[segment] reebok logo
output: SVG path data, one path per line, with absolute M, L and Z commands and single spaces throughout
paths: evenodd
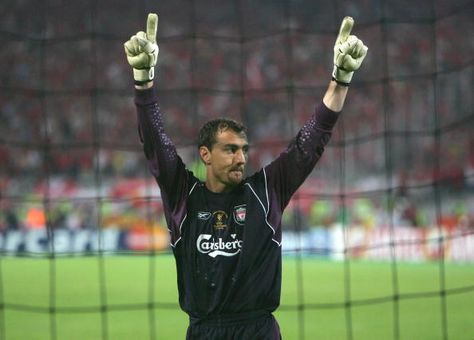
M 200 253 L 207 254 L 211 257 L 214 258 L 218 256 L 226 256 L 228 257 L 237 255 L 241 250 L 243 241 L 236 238 L 236 234 L 231 234 L 233 241 L 225 241 L 221 238 L 214 239 L 211 234 L 200 234 L 196 242 L 197 249 Z
M 198 212 L 197 214 L 197 218 L 203 220 L 207 220 L 211 217 L 211 213 L 209 212 Z

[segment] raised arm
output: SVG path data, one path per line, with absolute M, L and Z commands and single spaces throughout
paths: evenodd
M 184 189 L 185 183 L 179 183 L 187 178 L 184 165 L 178 155 L 174 145 L 164 129 L 163 118 L 158 103 L 156 91 L 153 87 L 154 69 L 158 59 L 159 49 L 156 40 L 158 17 L 155 13 L 150 13 L 147 19 L 146 32 L 140 31 L 129 39 L 124 45 L 125 52 L 129 63 L 132 67 L 135 84 L 135 102 L 137 109 L 139 134 L 152 173 L 157 179 L 162 191 L 171 192 L 182 184 Z
M 367 48 L 360 39 L 350 33 L 354 23 L 353 18 L 345 17 L 342 22 L 334 48 L 334 67 L 330 83 L 321 103 L 310 118 L 300 130 L 287 149 L 273 162 L 265 168 L 270 187 L 274 190 L 274 194 L 279 202 L 279 208 L 283 210 L 293 194 L 311 172 L 323 153 L 324 149 L 330 138 L 332 130 L 344 105 L 344 103 L 353 74 L 360 66 L 367 53 Z

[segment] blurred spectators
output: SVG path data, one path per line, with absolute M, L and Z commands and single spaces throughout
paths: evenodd
M 472 69 L 473 41 L 465 38 L 472 21 L 466 12 L 456 12 L 456 7 L 438 9 L 434 14 L 422 6 L 398 6 L 396 2 L 390 2 L 390 18 L 407 17 L 413 20 L 407 23 L 385 23 L 377 2 L 367 0 L 343 9 L 356 17 L 356 29 L 370 48 L 367 64 L 356 77 L 345 111 L 321 164 L 312 176 L 320 179 L 316 190 L 305 182 L 311 202 L 300 208 L 299 203 L 290 205 L 287 215 L 288 225 L 297 220 L 306 226 L 329 226 L 337 220 L 370 228 L 389 223 L 419 227 L 435 225 L 437 204 L 430 189 L 413 194 L 406 192 L 390 197 L 393 188 L 413 188 L 439 181 L 438 194 L 445 224 L 472 226 L 474 215 L 473 197 L 474 141 L 472 134 Z M 99 213 L 94 205 L 94 197 L 110 195 L 126 180 L 149 177 L 138 140 L 130 71 L 122 52 L 122 41 L 143 26 L 146 10 L 131 12 L 127 1 L 117 1 L 113 6 L 99 7 L 94 15 L 87 4 L 55 2 L 45 9 L 26 1 L 3 4 L 1 29 L 5 47 L 0 51 L 2 92 L 0 96 L 0 160 L 2 164 L 2 230 L 50 226 L 72 229 L 97 227 Z M 282 5 L 271 1 L 245 2 L 242 10 L 263 13 L 262 22 L 240 22 L 232 5 L 217 5 L 211 18 L 194 18 L 180 10 L 187 2 L 163 2 L 159 34 L 161 48 L 157 81 L 169 135 L 182 148 L 194 145 L 198 127 L 208 118 L 224 115 L 239 119 L 249 126 L 250 142 L 259 151 L 251 153 L 251 169 L 263 166 L 278 154 L 313 110 L 330 76 L 333 40 L 337 29 L 334 13 L 318 13 L 319 22 L 313 22 L 308 14 L 315 6 L 313 2 L 298 0 L 292 18 L 285 18 Z M 27 209 L 9 205 L 8 198 L 31 194 L 51 195 L 51 187 L 59 183 L 72 189 L 57 196 L 64 201 L 86 192 L 91 204 L 73 201 L 52 204 L 48 215 L 39 207 Z M 375 191 L 388 192 L 383 199 L 372 198 L 346 199 L 342 201 L 321 201 L 317 196 L 346 194 Z M 124 214 L 134 203 L 128 202 L 109 215 Z M 198 163 L 189 153 L 183 158 L 198 172 Z M 430 18 L 443 12 L 431 25 L 416 20 Z M 36 11 L 46 11 L 45 22 L 39 21 Z M 153 190 L 147 184 L 140 193 L 146 197 Z M 195 23 L 200 35 L 196 40 L 191 30 Z

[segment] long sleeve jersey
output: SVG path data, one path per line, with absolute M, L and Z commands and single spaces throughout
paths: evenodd
M 176 263 L 180 307 L 192 317 L 199 318 L 265 311 L 272 312 L 279 306 L 281 287 L 281 245 L 282 239 L 281 222 L 283 211 L 291 197 L 311 172 L 323 153 L 338 115 L 321 103 L 288 146 L 273 162 L 243 180 L 231 193 L 213 193 L 186 168 L 173 143 L 165 131 L 156 93 L 153 88 L 146 90 L 136 90 L 135 99 L 138 116 L 139 134 L 150 169 L 160 188 L 164 212 L 171 238 L 171 244 Z

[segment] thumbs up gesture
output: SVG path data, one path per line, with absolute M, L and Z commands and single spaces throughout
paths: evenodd
M 342 22 L 334 48 L 334 67 L 332 77 L 338 84 L 345 86 L 349 86 L 354 72 L 359 69 L 367 53 L 368 48 L 363 43 L 363 42 L 354 35 L 350 35 L 354 22 L 353 17 L 345 17 Z
M 136 85 L 142 85 L 154 79 L 154 67 L 157 62 L 159 50 L 156 40 L 158 21 L 158 16 L 154 13 L 148 14 L 146 32 L 140 31 L 131 37 L 128 41 L 124 43 L 124 47 L 128 62 L 133 68 L 133 72 Z

